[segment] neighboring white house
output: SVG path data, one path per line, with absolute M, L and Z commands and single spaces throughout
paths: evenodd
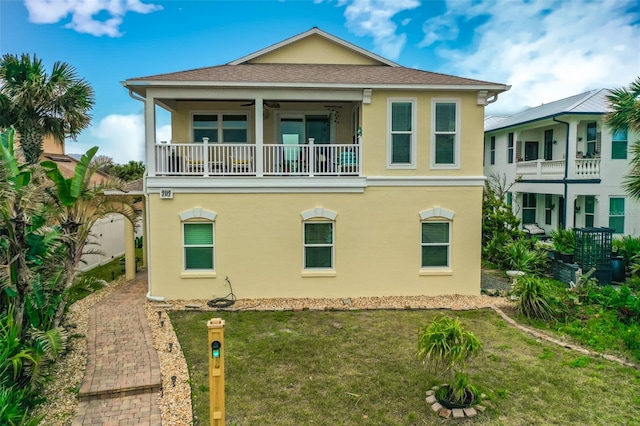
M 612 132 L 604 122 L 604 115 L 609 109 L 606 97 L 608 89 L 598 89 L 539 106 L 509 117 L 490 116 L 485 119 L 484 156 L 484 172 L 487 177 L 493 174 L 506 176 L 507 185 L 514 183 L 507 194 L 507 200 L 524 225 L 536 224 L 548 233 L 553 229 L 577 227 L 611 227 L 616 234 L 640 235 L 640 203 L 628 197 L 622 187 L 622 179 L 630 171 L 631 145 L 639 136 L 630 131 Z

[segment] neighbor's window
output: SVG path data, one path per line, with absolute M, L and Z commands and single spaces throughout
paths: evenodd
M 509 164 L 513 163 L 514 159 L 514 133 L 508 133 L 508 151 L 507 156 L 508 162 Z
M 619 197 L 621 198 L 610 198 L 609 215 L 609 228 L 614 229 L 614 232 L 622 234 L 624 233 L 625 211 L 625 198 Z
M 511 207 L 512 205 L 512 200 L 513 196 L 512 192 L 507 192 L 506 195 L 506 202 L 507 206 Z
M 491 136 L 490 139 L 490 164 L 493 165 L 495 164 L 495 155 L 496 145 L 495 136 Z
M 551 225 L 552 219 L 552 212 L 555 206 L 553 203 L 553 199 L 551 194 L 545 194 L 545 224 L 547 225 Z
M 303 245 L 304 249 L 304 269 L 334 269 L 334 222 L 321 222 L 306 222 L 303 224 L 304 228 Z
M 430 221 L 421 223 L 421 265 L 424 268 L 439 267 L 448 267 L 450 264 L 450 222 L 443 222 Z
M 214 228 L 213 223 L 205 223 L 201 222 L 195 223 L 187 223 L 183 223 L 184 265 L 185 270 L 214 270 Z
M 614 132 L 612 136 L 612 159 L 627 159 L 627 154 L 628 134 L 627 130 L 620 130 Z
M 597 122 L 588 122 L 586 128 L 586 152 L 588 159 L 594 156 L 596 152 L 597 144 Z
M 595 209 L 595 196 L 585 196 L 585 227 L 594 227 Z
M 209 138 L 210 143 L 224 142 L 227 143 L 243 143 L 248 142 L 248 118 L 246 114 L 233 114 L 212 113 L 208 114 L 193 114 L 193 119 L 192 126 L 193 142 L 203 142 L 203 138 Z
M 389 161 L 389 166 L 415 166 L 415 150 L 414 131 L 415 127 L 414 118 L 414 101 L 389 101 L 390 122 Z
M 458 129 L 458 101 L 454 101 L 434 100 L 432 108 L 433 113 L 432 124 L 433 131 L 432 148 L 432 166 L 452 166 L 454 167 L 458 165 L 458 140 L 459 136 Z
M 523 199 L 522 220 L 523 224 L 531 224 L 536 223 L 536 193 L 523 193 Z

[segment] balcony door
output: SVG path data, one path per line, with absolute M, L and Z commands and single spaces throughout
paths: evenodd
M 279 128 L 280 126 L 280 135 L 279 142 L 283 144 L 290 145 L 306 144 L 310 138 L 314 138 L 314 144 L 327 144 L 331 143 L 332 128 L 329 114 L 284 114 L 280 116 Z
M 525 141 L 525 156 L 524 160 L 526 161 L 530 161 L 537 160 L 538 158 L 539 146 L 539 142 L 537 141 Z

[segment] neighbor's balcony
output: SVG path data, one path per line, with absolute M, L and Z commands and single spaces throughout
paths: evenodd
M 257 145 L 243 143 L 235 144 L 178 143 L 163 143 L 155 146 L 156 176 L 223 176 L 227 177 L 244 176 L 296 176 L 303 177 L 326 176 L 361 176 L 362 166 L 361 144 L 310 144 L 300 145 L 265 144 L 259 153 Z
M 516 174 L 524 179 L 560 179 L 564 178 L 566 163 L 564 159 L 560 160 L 539 160 L 527 161 L 517 163 L 516 168 Z M 575 159 L 575 169 L 574 176 L 569 176 L 570 178 L 581 179 L 595 179 L 600 178 L 600 158 L 592 159 Z

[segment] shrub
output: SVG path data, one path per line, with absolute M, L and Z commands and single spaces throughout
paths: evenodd
M 502 257 L 501 266 L 507 270 L 516 270 L 525 272 L 528 274 L 536 274 L 542 272 L 546 266 L 547 260 L 546 252 L 532 248 L 532 244 L 529 240 L 521 239 L 517 239 L 506 244 L 502 250 Z
M 435 395 L 438 401 L 442 403 L 445 407 L 450 408 L 467 407 L 475 404 L 478 400 L 478 396 L 480 392 L 477 387 L 476 387 L 469 382 L 468 374 L 456 373 L 455 378 L 452 383 L 441 387 L 436 391 Z
M 558 311 L 555 307 L 554 290 L 549 281 L 545 279 L 532 276 L 526 276 L 518 279 L 514 287 L 513 294 L 518 297 L 517 304 L 517 308 L 519 313 L 529 318 L 535 318 L 547 321 L 553 319 L 556 315 Z
M 575 242 L 576 238 L 574 229 L 558 229 L 550 232 L 552 238 L 552 242 L 556 251 L 560 253 L 569 254 L 575 254 Z
M 463 329 L 458 319 L 452 319 L 446 316 L 442 316 L 428 326 L 421 329 L 418 341 L 418 359 L 427 364 L 430 369 L 436 373 L 445 374 L 452 371 L 457 367 L 464 368 L 468 359 L 477 355 L 482 348 L 482 344 L 478 338 L 472 333 Z

